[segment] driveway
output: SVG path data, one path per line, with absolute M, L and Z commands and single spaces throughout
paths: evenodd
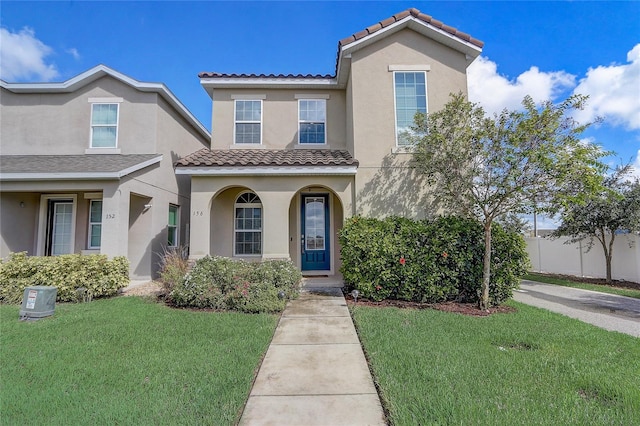
M 545 309 L 565 315 L 608 330 L 621 332 L 640 338 L 640 299 L 608 294 L 592 291 L 522 280 L 519 290 L 514 291 L 514 300 L 523 303 Z

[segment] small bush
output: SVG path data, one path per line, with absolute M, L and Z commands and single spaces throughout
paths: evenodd
M 175 285 L 169 295 L 169 299 L 175 306 L 200 308 L 225 309 L 251 313 L 266 312 L 278 312 L 283 310 L 287 299 L 297 298 L 298 292 L 298 286 L 302 278 L 301 274 L 290 261 L 273 260 L 259 263 L 247 262 L 221 257 L 207 257 L 197 260 L 192 270 L 180 282 Z M 281 299 L 277 296 L 280 291 L 285 293 L 285 298 Z
M 25 287 L 33 286 L 53 286 L 57 288 L 57 301 L 62 302 L 76 301 L 78 297 L 77 289 L 85 287 L 85 297 L 94 298 L 115 295 L 119 289 L 129 284 L 129 263 L 125 257 L 116 257 L 110 260 L 104 255 L 87 255 L 73 254 L 50 257 L 27 256 L 26 252 L 13 253 L 5 260 L 0 263 L 0 301 L 4 303 L 21 303 Z
M 481 283 L 484 247 L 483 228 L 477 221 L 456 217 L 443 217 L 433 220 L 413 221 L 405 218 L 391 217 L 383 220 L 352 217 L 339 234 L 342 251 L 342 271 L 347 287 L 359 289 L 362 296 L 374 300 L 393 299 L 431 303 L 453 300 L 467 302 L 478 302 Z M 523 239 L 517 234 L 505 232 L 499 225 L 493 227 L 492 270 L 490 293 L 491 304 L 499 304 L 511 297 L 513 288 L 517 287 L 519 277 L 525 274 L 528 260 Z
M 160 268 L 160 281 L 162 282 L 165 292 L 170 293 L 176 285 L 182 282 L 188 270 L 189 265 L 188 258 L 188 251 L 187 247 L 181 246 L 179 247 L 170 247 L 164 248 L 163 252 L 160 256 L 160 260 L 159 264 Z

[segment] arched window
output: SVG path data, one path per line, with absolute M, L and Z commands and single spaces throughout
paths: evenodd
M 237 197 L 234 207 L 234 255 L 239 256 L 254 256 L 262 254 L 262 206 L 260 198 L 254 192 L 244 192 Z

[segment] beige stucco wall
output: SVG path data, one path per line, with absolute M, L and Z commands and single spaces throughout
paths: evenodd
M 59 155 L 84 154 L 86 149 L 90 148 L 90 134 L 91 104 L 88 98 L 122 98 L 119 109 L 118 136 L 117 145 L 122 154 L 155 153 L 158 127 L 156 110 L 158 94 L 141 92 L 110 77 L 106 76 L 71 93 L 58 93 L 16 94 L 1 88 L 2 119 L 0 126 L 2 155 Z
M 213 93 L 213 106 L 212 119 L 214 124 L 212 134 L 212 149 L 227 149 L 234 144 L 234 100 L 231 96 L 238 95 L 255 95 L 264 96 L 262 118 L 262 146 L 267 149 L 291 149 L 298 145 L 298 102 L 295 95 L 326 95 L 330 97 L 326 101 L 326 124 L 327 148 L 334 149 L 346 149 L 345 94 L 343 90 L 290 89 L 216 89 Z M 247 144 L 248 149 L 255 147 Z
M 353 53 L 351 61 L 351 73 L 347 97 L 352 103 L 352 124 L 347 126 L 352 132 L 354 156 L 360 163 L 356 180 L 356 200 L 358 214 L 380 217 L 394 214 L 421 217 L 432 213 L 423 180 L 409 168 L 410 155 L 393 153 L 396 146 L 393 73 L 388 66 L 428 66 L 427 85 L 428 111 L 439 110 L 449 99 L 449 93 L 457 92 L 467 93 L 466 68 L 468 64 L 465 55 L 425 37 L 409 29 L 405 29 Z
M 568 238 L 562 237 L 557 239 L 539 238 L 525 238 L 528 252 L 533 271 L 538 272 L 554 273 L 588 277 L 606 278 L 606 268 L 603 250 L 599 242 L 595 241 L 591 250 L 587 251 L 588 241 L 570 244 L 565 244 Z M 636 235 L 618 235 L 614 242 L 612 264 L 612 279 L 640 282 L 640 238 Z

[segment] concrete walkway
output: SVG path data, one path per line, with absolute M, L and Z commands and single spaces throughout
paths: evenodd
M 519 302 L 542 308 L 568 316 L 608 330 L 629 334 L 636 337 L 640 337 L 640 299 L 633 298 L 574 288 L 540 283 L 526 280 L 521 280 L 520 290 L 514 291 L 514 299 Z
M 304 288 L 299 298 L 289 302 L 281 318 L 259 371 L 240 421 L 239 425 L 332 425 L 385 425 L 384 414 L 357 335 L 341 290 L 342 283 L 340 278 L 305 278 Z

